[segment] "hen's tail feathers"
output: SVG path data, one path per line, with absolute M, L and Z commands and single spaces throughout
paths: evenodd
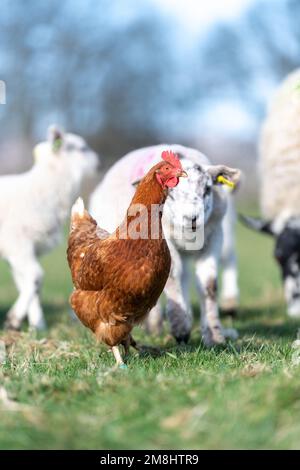
M 78 215 L 78 216 L 83 218 L 85 209 L 83 199 L 80 197 L 79 197 L 74 204 L 71 211 L 72 217 Z
M 72 230 L 77 227 L 77 226 L 81 221 L 87 217 L 89 217 L 89 215 L 85 209 L 83 199 L 79 197 L 76 201 L 72 207 L 71 212 L 71 230 Z

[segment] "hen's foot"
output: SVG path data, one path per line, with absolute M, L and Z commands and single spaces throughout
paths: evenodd
M 122 357 L 118 346 L 113 346 L 112 349 L 112 351 L 116 360 L 116 364 L 118 368 L 122 369 L 126 369 L 127 367 L 127 366 L 124 362 Z
M 161 349 L 157 347 L 146 345 L 138 343 L 131 337 L 130 338 L 130 345 L 140 353 L 138 354 L 147 355 L 158 356 L 162 354 Z
M 123 346 L 125 351 L 125 357 L 126 359 L 129 354 L 130 347 L 133 347 L 139 354 L 143 355 L 147 355 L 156 356 L 161 355 L 161 349 L 156 347 L 142 344 L 136 342 L 130 334 L 122 343 Z

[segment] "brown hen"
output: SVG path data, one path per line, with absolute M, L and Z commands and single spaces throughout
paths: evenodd
M 81 199 L 73 206 L 67 255 L 75 289 L 70 298 L 71 306 L 83 324 L 94 332 L 98 339 L 111 347 L 118 365 L 124 368 L 124 364 L 118 345 L 123 345 L 127 354 L 129 346 L 138 347 L 131 335 L 134 325 L 142 321 L 154 306 L 163 290 L 169 274 L 171 261 L 168 247 L 163 235 L 161 222 L 162 210 L 169 188 L 177 185 L 181 176 L 188 176 L 182 169 L 179 159 L 171 152 L 162 152 L 163 161 L 154 166 L 140 182 L 123 221 L 112 235 L 98 227 L 96 222 L 85 209 Z

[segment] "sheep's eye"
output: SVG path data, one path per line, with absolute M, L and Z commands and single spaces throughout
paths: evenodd
M 206 186 L 204 193 L 205 196 L 210 194 L 211 192 L 211 188 L 212 190 L 211 186 Z

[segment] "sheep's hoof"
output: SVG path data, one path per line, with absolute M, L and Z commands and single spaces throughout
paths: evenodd
M 225 338 L 233 340 L 237 340 L 239 336 L 238 331 L 233 328 L 225 328 L 223 329 L 223 333 L 225 337 Z
M 4 325 L 4 329 L 9 330 L 16 331 L 20 331 L 21 327 L 21 322 L 20 322 L 14 318 L 12 316 L 8 315 L 5 321 Z
M 176 336 L 175 335 L 175 339 L 177 343 L 178 344 L 187 344 L 189 340 L 190 336 L 190 333 L 185 334 Z
M 47 329 L 47 325 L 44 319 L 45 318 L 41 318 L 39 319 L 33 323 L 29 324 L 29 329 L 33 331 L 43 331 Z
M 4 329 L 6 330 L 15 331 L 19 331 L 21 330 L 21 326 L 16 326 L 11 323 L 6 321 L 4 324 Z
M 209 348 L 216 346 L 223 345 L 225 345 L 227 339 L 234 340 L 238 339 L 238 333 L 235 329 L 231 328 L 225 328 L 219 329 L 211 330 L 207 329 L 202 335 L 202 339 L 205 346 Z
M 202 339 L 204 344 L 207 348 L 212 348 L 212 347 L 226 344 L 226 339 L 223 333 L 223 330 L 219 329 L 211 330 L 207 329 L 202 335 Z

